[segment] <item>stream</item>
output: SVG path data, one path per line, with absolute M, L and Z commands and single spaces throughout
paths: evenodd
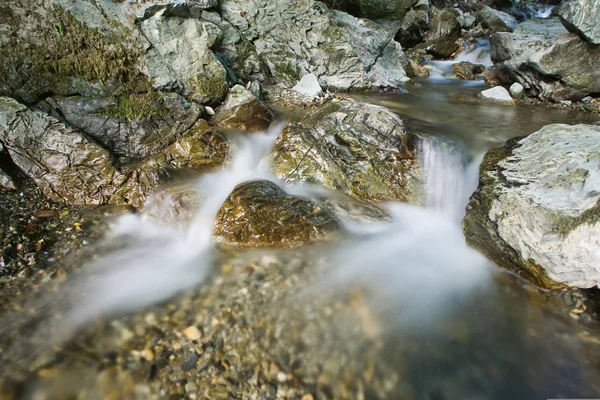
M 284 332 L 277 336 L 285 348 L 298 350 L 307 366 L 330 357 L 332 362 L 361 377 L 370 368 L 362 363 L 375 362 L 374 374 L 379 383 L 360 389 L 362 394 L 353 398 L 424 399 L 516 399 L 577 398 L 600 397 L 599 337 L 569 313 L 570 294 L 548 294 L 495 267 L 487 259 L 466 245 L 460 224 L 470 195 L 478 185 L 478 167 L 485 152 L 513 137 L 529 134 L 550 123 L 598 123 L 593 114 L 531 106 L 510 107 L 470 101 L 485 85 L 479 81 L 463 81 L 449 77 L 448 63 L 433 63 L 432 76 L 409 87 L 407 94 L 352 94 L 354 99 L 384 106 L 404 117 L 412 129 L 426 136 L 419 144 L 420 160 L 424 167 L 426 201 L 422 207 L 396 203 L 385 204 L 392 222 L 345 221 L 346 237 L 341 241 L 308 250 L 221 253 L 212 241 L 213 224 L 220 206 L 238 183 L 264 178 L 276 182 L 289 193 L 320 200 L 328 193 L 311 187 L 290 187 L 273 177 L 263 159 L 285 125 L 283 119 L 273 124 L 267 133 L 232 138 L 235 143 L 232 160 L 225 169 L 199 177 L 190 184 L 201 194 L 201 207 L 186 227 L 172 227 L 139 213 L 120 217 L 101 244 L 97 244 L 98 256 L 65 284 L 64 289 L 40 301 L 67 305 L 58 323 L 39 333 L 48 342 L 28 351 L 42 354 L 51 346 L 67 346 L 72 337 L 101 335 L 90 331 L 100 318 L 109 326 L 112 319 L 126 322 L 148 312 L 169 316 L 170 298 L 176 304 L 193 292 L 196 297 L 219 286 L 215 277 L 225 264 L 298 261 L 317 265 L 304 284 L 263 309 Z M 357 319 L 333 319 L 318 326 L 322 337 L 299 349 L 286 342 L 286 334 L 307 334 L 314 317 L 343 297 L 358 290 L 362 295 Z M 274 345 L 268 350 L 276 359 L 285 351 Z M 485 59 L 481 45 L 471 59 Z M 335 358 L 338 350 L 347 357 Z M 118 351 L 109 347 L 99 352 Z

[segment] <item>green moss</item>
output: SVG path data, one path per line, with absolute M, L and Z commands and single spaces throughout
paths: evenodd
M 157 92 L 149 92 L 144 94 L 129 94 L 118 97 L 116 104 L 108 107 L 100 111 L 100 115 L 117 116 L 127 120 L 137 120 L 157 115 L 166 115 L 170 112 L 164 100 Z
M 213 68 L 213 71 L 209 70 L 206 74 L 195 76 L 188 79 L 188 84 L 193 88 L 194 92 L 191 97 L 198 101 L 202 101 L 206 98 L 217 100 L 221 100 L 226 96 L 228 88 L 226 80 L 226 71 L 222 69 Z
M 558 231 L 561 236 L 567 236 L 573 231 L 580 226 L 585 224 L 589 225 L 593 225 L 600 222 L 600 199 L 593 207 L 585 211 L 578 216 L 574 217 L 562 215 L 557 215 L 555 221 L 555 230 Z
M 274 68 L 277 75 L 282 79 L 291 83 L 294 83 L 300 80 L 300 73 L 297 67 L 294 63 L 287 61 L 282 61 L 278 62 L 275 62 Z

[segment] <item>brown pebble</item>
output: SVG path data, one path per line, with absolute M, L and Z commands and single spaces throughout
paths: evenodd
M 57 211 L 53 210 L 40 210 L 34 214 L 35 217 L 39 219 L 45 220 L 46 219 L 51 219 L 59 217 L 59 213 Z
M 196 326 L 188 326 L 190 327 L 186 328 L 183 332 L 185 336 L 189 339 L 193 341 L 195 340 L 199 340 L 201 336 L 200 332 Z

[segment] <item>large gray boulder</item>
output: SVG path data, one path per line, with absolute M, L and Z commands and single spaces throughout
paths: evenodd
M 285 182 L 319 184 L 331 189 L 335 189 L 364 200 L 393 200 L 417 203 L 421 201 L 419 180 L 421 175 L 416 149 L 416 137 L 407 131 L 403 121 L 395 114 L 383 107 L 362 103 L 343 101 L 328 105 L 314 112 L 299 122 L 289 124 L 277 139 L 271 154 L 268 158 L 276 175 Z
M 463 226 L 468 242 L 502 266 L 514 271 L 544 288 L 555 288 L 567 285 L 576 287 L 587 288 L 600 284 L 600 244 L 597 239 L 600 235 L 600 126 L 555 124 L 547 126 L 525 138 L 510 141 L 502 148 L 494 149 L 487 153 L 481 166 L 479 187 L 470 200 Z
M 361 20 L 343 12 L 331 11 L 322 3 L 311 0 L 281 0 L 276 2 L 265 0 L 250 2 L 243 0 L 224 0 L 221 4 L 221 17 L 235 27 L 241 34 L 244 40 L 252 43 L 260 58 L 267 66 L 274 83 L 283 83 L 293 86 L 304 75 L 314 72 L 323 86 L 338 89 L 366 89 L 380 87 L 399 87 L 407 78 L 404 68 L 408 63 L 400 45 L 392 39 L 394 35 L 381 26 L 368 20 Z
M 561 5 L 558 13 L 563 24 L 569 31 L 579 34 L 582 38 L 590 43 L 596 44 L 600 44 L 600 0 L 572 0 Z
M 24 173 L 35 181 L 46 197 L 55 202 L 73 204 L 129 204 L 137 207 L 141 207 L 163 178 L 168 176 L 170 170 L 186 168 L 201 169 L 213 167 L 223 163 L 227 154 L 227 146 L 224 139 L 209 131 L 206 123 L 200 122 L 185 135 L 160 152 L 146 159 L 142 162 L 116 169 L 112 164 L 112 158 L 108 151 L 88 139 L 80 132 L 43 112 L 32 110 L 10 98 L 0 98 L 0 140 L 5 146 L 13 161 Z
M 585 41 L 575 34 L 569 34 L 556 18 L 545 20 L 531 20 L 519 25 L 513 33 L 496 33 L 491 38 L 491 56 L 495 66 L 496 77 L 505 85 L 510 85 L 514 82 L 520 83 L 525 89 L 527 94 L 545 100 L 577 100 L 594 93 L 600 93 L 600 46 L 594 45 Z
M 429 27 L 429 18 L 427 10 L 414 10 L 410 9 L 402 21 L 400 28 L 395 38 L 403 47 L 412 47 L 422 42 Z
M 165 148 L 193 126 L 200 116 L 201 107 L 175 93 L 150 92 L 145 94 L 124 95 L 114 98 L 93 98 L 80 96 L 57 98 L 49 100 L 55 111 L 70 124 L 96 140 L 116 155 L 136 158 L 140 158 L 157 152 Z
M 509 14 L 492 8 L 488 6 L 484 6 L 476 15 L 477 21 L 482 24 L 483 27 L 492 31 L 493 32 L 512 32 L 517 26 L 517 20 Z

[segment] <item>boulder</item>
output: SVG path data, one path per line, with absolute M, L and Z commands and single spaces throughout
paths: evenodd
M 559 8 L 558 13 L 563 24 L 569 31 L 579 34 L 582 38 L 588 42 L 596 45 L 600 44 L 600 0 L 573 0 L 562 4 Z
M 411 9 L 406 15 L 403 20 L 399 30 L 394 39 L 399 42 L 404 47 L 412 47 L 422 42 L 429 27 L 429 17 L 426 10 L 415 10 Z
M 179 13 L 173 13 L 171 7 L 166 6 L 148 17 L 148 11 L 145 19 L 139 23 L 139 28 L 150 45 L 145 55 L 147 65 L 146 74 L 152 78 L 154 88 L 167 91 L 177 90 L 183 95 L 195 101 L 202 103 L 214 103 L 223 99 L 227 93 L 226 71 L 224 67 L 215 56 L 211 49 L 215 44 L 221 33 L 219 27 L 212 23 L 192 18 L 181 17 Z
M 503 86 L 497 86 L 492 88 L 485 90 L 479 93 L 479 97 L 487 101 L 494 103 L 510 105 L 514 105 L 514 102 L 510 94 Z
M 314 73 L 325 87 L 343 90 L 354 89 L 367 89 L 381 87 L 399 87 L 407 78 L 404 68 L 409 62 L 398 43 L 393 40 L 393 35 L 383 27 L 371 21 L 358 19 L 346 13 L 330 10 L 322 3 L 311 0 L 282 0 L 275 2 L 267 0 L 259 0 L 252 2 L 244 0 L 222 0 L 220 9 L 221 17 L 235 28 L 247 42 L 255 48 L 259 58 L 267 66 L 272 83 L 283 83 L 291 86 L 295 84 L 306 74 Z
M 445 59 L 450 58 L 457 52 L 460 46 L 457 41 L 446 39 L 435 39 L 437 40 L 428 41 L 425 48 L 426 52 L 431 55 L 437 58 Z
M 173 142 L 185 132 L 193 126 L 200 116 L 200 106 L 186 100 L 181 96 L 174 93 L 149 92 L 145 94 L 124 95 L 112 98 L 95 98 L 78 96 L 68 97 L 56 97 L 48 100 L 57 116 L 95 140 L 107 149 L 118 156 L 141 158 L 160 151 Z
M 481 166 L 479 187 L 470 200 L 463 226 L 467 241 L 501 266 L 513 271 L 542 287 L 551 289 L 566 286 L 588 288 L 600 284 L 600 244 L 596 238 L 600 237 L 600 172 L 600 127 L 588 125 L 570 125 L 556 124 L 547 126 L 525 138 L 511 140 L 504 147 L 492 150 L 487 153 Z
M 245 132 L 254 132 L 263 131 L 268 128 L 274 117 L 270 110 L 266 106 L 263 102 L 258 99 L 252 92 L 240 85 L 236 85 L 230 90 L 225 102 L 216 111 L 215 115 L 211 120 L 211 124 L 216 127 L 227 130 L 233 130 Z
M 301 182 L 320 185 L 343 192 L 363 200 L 402 201 L 417 203 L 421 202 L 420 185 L 420 171 L 418 157 L 416 153 L 416 136 L 408 132 L 401 118 L 383 107 L 357 102 L 343 101 L 330 104 L 312 113 L 300 121 L 289 124 L 277 139 L 269 157 L 273 170 L 279 178 L 288 183 Z
M 317 77 L 313 74 L 308 74 L 303 76 L 299 83 L 293 87 L 293 90 L 307 97 L 313 98 L 320 97 L 323 93 L 322 89 L 318 81 Z
M 479 64 L 475 64 L 465 61 L 463 61 L 452 65 L 452 72 L 460 79 L 467 80 L 471 80 L 475 79 L 475 75 L 478 75 L 484 72 L 486 66 Z
M 492 31 L 493 32 L 513 32 L 518 23 L 516 19 L 510 15 L 501 11 L 492 8 L 485 5 L 476 15 L 477 20 L 483 27 Z
M 427 40 L 434 40 L 443 39 L 453 41 L 458 40 L 461 36 L 462 29 L 459 20 L 459 13 L 455 9 L 449 8 L 440 10 L 436 10 L 432 17 L 429 31 L 427 35 Z
M 416 0 L 355 0 L 358 3 L 359 15 L 372 20 L 385 18 L 401 20 L 409 9 L 419 2 Z
M 600 46 L 594 45 L 585 41 L 575 34 L 568 34 L 557 19 L 531 20 L 522 24 L 512 33 L 497 33 L 491 36 L 491 55 L 498 77 L 502 84 L 509 85 L 516 81 L 523 85 L 528 95 L 537 97 L 542 100 L 550 100 L 554 101 L 569 100 L 576 101 L 588 95 L 600 92 L 600 69 L 596 67 L 600 64 Z
M 230 245 L 245 247 L 295 247 L 303 244 L 331 239 L 340 233 L 340 225 L 331 213 L 322 206 L 312 201 L 295 196 L 288 195 L 283 190 L 273 183 L 268 181 L 255 181 L 239 184 L 229 196 L 217 214 L 214 229 L 214 234 L 217 241 Z
M 199 169 L 218 165 L 224 162 L 227 152 L 227 146 L 223 138 L 207 130 L 207 123 L 199 123 L 182 137 L 165 149 L 139 163 L 124 166 L 118 171 L 112 164 L 112 158 L 108 151 L 90 141 L 82 133 L 42 112 L 32 110 L 10 98 L 0 98 L 0 139 L 6 147 L 14 163 L 28 176 L 34 180 L 45 196 L 54 202 L 72 204 L 130 204 L 136 207 L 141 207 L 160 181 L 173 169 L 190 168 Z

